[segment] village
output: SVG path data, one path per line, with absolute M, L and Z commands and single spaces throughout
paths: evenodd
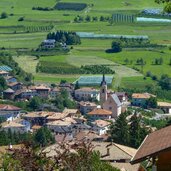
M 9 71 L 1 70 L 0 74 L 6 81 L 8 88 L 2 92 L 2 98 L 0 106 L 0 116 L 5 121 L 1 123 L 1 130 L 8 132 L 9 131 L 22 134 L 28 132 L 33 133 L 45 126 L 50 130 L 55 137 L 55 142 L 63 142 L 87 140 L 92 141 L 95 145 L 95 149 L 100 151 L 102 155 L 101 159 L 109 162 L 114 166 L 118 168 L 133 171 L 138 171 L 143 170 L 140 164 L 131 165 L 130 162 L 136 153 L 138 151 L 134 148 L 130 147 L 110 141 L 110 133 L 111 125 L 116 122 L 119 116 L 123 113 L 127 113 L 126 121 L 130 122 L 131 117 L 136 113 L 142 117 L 147 117 L 142 115 L 141 111 L 145 112 L 148 118 L 157 120 L 168 119 L 171 115 L 171 103 L 157 101 L 157 96 L 146 92 L 142 93 L 134 93 L 128 96 L 127 92 L 115 92 L 110 89 L 106 80 L 107 76 L 100 76 L 101 80 L 99 86 L 94 87 L 84 86 L 79 86 L 79 80 L 75 84 L 62 81 L 59 85 L 50 85 L 44 84 L 25 86 L 23 82 L 18 82 L 16 78 Z M 64 109 L 60 109 L 54 104 L 47 104 L 45 103 L 31 111 L 26 111 L 19 107 L 10 104 L 9 101 L 28 102 L 37 97 L 47 100 L 49 99 L 53 101 L 58 97 L 60 98 L 61 92 L 68 94 L 67 98 L 76 105 L 71 108 L 64 107 Z M 143 126 L 147 128 L 150 133 L 154 132 L 158 128 L 145 124 Z M 164 112 L 164 114 L 160 114 L 152 110 L 156 108 Z

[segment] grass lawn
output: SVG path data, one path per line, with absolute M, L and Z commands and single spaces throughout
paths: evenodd
M 139 89 L 143 88 L 148 85 L 151 86 L 155 86 L 156 83 L 150 78 L 143 79 L 145 78 L 141 76 L 137 76 L 139 77 L 125 77 L 121 79 L 121 82 L 120 87 L 128 88 L 133 89 Z
M 36 68 L 38 61 L 36 57 L 32 56 L 18 56 L 20 57 L 14 56 L 13 58 L 19 65 L 23 70 L 29 73 L 35 74 L 36 72 Z

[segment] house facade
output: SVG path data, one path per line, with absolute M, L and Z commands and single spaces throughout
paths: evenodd
M 82 88 L 75 90 L 75 92 L 74 96 L 76 100 L 81 101 L 90 101 L 91 99 L 95 99 L 99 101 L 100 99 L 100 95 L 99 91 L 93 88 Z
M 106 120 L 110 120 L 112 117 L 112 112 L 108 110 L 102 109 L 97 109 L 99 108 L 95 109 L 87 114 L 88 116 L 89 117 L 93 120 L 99 120 L 97 119 Z
M 94 103 L 81 101 L 79 104 L 79 109 L 80 111 L 83 115 L 88 113 L 97 108 L 97 105 Z
M 137 106 L 145 106 L 147 101 L 150 97 L 155 97 L 157 96 L 147 93 L 133 93 L 132 96 L 132 105 Z

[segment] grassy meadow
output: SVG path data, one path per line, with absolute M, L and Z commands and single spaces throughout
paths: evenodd
M 36 49 L 49 32 L 59 30 L 82 32 L 92 32 L 102 34 L 136 35 L 145 35 L 149 36 L 150 42 L 165 45 L 171 45 L 171 24 L 167 23 L 117 23 L 111 24 L 108 22 L 94 21 L 88 22 L 74 23 L 74 18 L 78 15 L 85 17 L 88 15 L 92 17 L 98 16 L 98 20 L 102 16 L 111 17 L 113 13 L 137 14 L 142 10 L 146 8 L 162 8 L 162 5 L 155 4 L 153 0 L 129 0 L 121 1 L 123 0 L 93 0 L 95 1 L 87 0 L 81 1 L 88 4 L 88 7 L 82 11 L 66 11 L 58 10 L 46 11 L 32 10 L 32 7 L 54 7 L 58 1 L 54 0 L 50 0 L 46 1 L 42 0 L 37 1 L 33 0 L 0 0 L 0 11 L 8 13 L 8 18 L 4 19 L 0 19 L 0 48 L 15 49 Z M 154 83 L 151 79 L 142 79 L 148 70 L 159 77 L 162 74 L 169 74 L 171 77 L 169 61 L 171 57 L 171 52 L 168 48 L 151 50 L 147 49 L 124 49 L 122 52 L 114 54 L 108 54 L 104 51 L 111 46 L 112 39 L 81 39 L 82 44 L 74 46 L 72 50 L 66 55 L 44 56 L 38 59 L 33 56 L 27 56 L 23 55 L 18 57 L 14 56 L 14 58 L 24 70 L 33 74 L 35 82 L 60 82 L 61 78 L 71 82 L 75 81 L 80 75 L 60 75 L 52 74 L 36 73 L 36 67 L 37 63 L 42 61 L 56 65 L 63 63 L 70 64 L 76 67 L 80 67 L 81 65 L 104 64 L 110 64 L 112 69 L 116 72 L 114 83 L 114 87 L 123 86 L 123 87 L 130 86 L 143 86 Z M 162 57 L 163 61 L 163 65 L 151 65 L 155 58 L 159 58 Z M 136 60 L 142 58 L 146 63 L 142 70 L 141 66 L 136 65 Z M 60 0 L 60 2 L 80 2 L 80 0 Z M 125 65 L 125 58 L 133 63 Z M 131 68 L 135 67 L 143 71 L 141 73 Z M 23 16 L 24 21 L 19 21 L 17 20 Z M 51 30 L 45 29 L 52 26 Z

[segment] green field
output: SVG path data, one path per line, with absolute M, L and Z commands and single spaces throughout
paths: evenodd
M 130 0 L 121 1 L 123 0 L 97 0 L 92 1 L 90 0 L 84 0 L 80 3 L 86 3 L 88 6 L 84 11 L 69 11 L 63 10 L 44 11 L 32 10 L 32 7 L 54 7 L 58 1 L 54 0 L 50 0 L 46 1 L 42 0 L 37 1 L 33 0 L 13 0 L 12 2 L 9 0 L 0 0 L 0 11 L 8 13 L 8 18 L 4 19 L 0 19 L 0 48 L 4 47 L 8 49 L 20 49 L 24 48 L 29 49 L 36 49 L 45 38 L 49 31 L 43 29 L 47 27 L 52 27 L 52 31 L 59 30 L 86 32 L 92 32 L 102 34 L 136 35 L 147 35 L 152 43 L 167 45 L 171 45 L 171 24 L 159 23 L 121 23 L 111 24 L 108 22 L 95 21 L 97 22 L 88 22 L 74 23 L 74 18 L 79 15 L 84 17 L 88 15 L 92 17 L 97 16 L 99 20 L 100 16 L 111 17 L 113 13 L 138 14 L 142 9 L 149 8 L 162 8 L 162 5 L 155 4 L 153 0 Z M 168 48 L 160 49 L 156 49 L 151 51 L 147 49 L 124 49 L 121 53 L 111 54 L 104 53 L 106 49 L 110 48 L 112 39 L 81 39 L 81 45 L 74 45 L 72 50 L 66 55 L 59 55 L 42 57 L 38 60 L 34 57 L 23 55 L 19 57 L 14 57 L 14 58 L 24 70 L 33 74 L 36 82 L 58 82 L 62 79 L 65 79 L 69 81 L 73 81 L 81 75 L 61 75 L 36 73 L 36 66 L 38 62 L 50 62 L 56 65 L 63 63 L 69 64 L 79 68 L 81 65 L 104 64 L 110 64 L 112 69 L 116 72 L 115 76 L 114 87 L 123 86 L 130 86 L 130 82 L 136 81 L 138 85 L 144 86 L 143 81 L 143 74 L 145 75 L 147 71 L 151 71 L 155 75 L 159 77 L 163 74 L 169 74 L 171 77 L 169 62 L 171 56 L 171 52 Z M 136 59 L 142 58 L 146 61 L 146 65 L 142 69 L 141 66 L 136 65 Z M 159 58 L 162 57 L 164 61 L 162 65 L 151 65 L 155 58 Z M 125 65 L 125 59 L 132 61 L 132 64 Z M 151 79 L 144 80 L 147 84 L 151 84 Z M 70 0 L 62 0 L 59 2 L 74 2 Z M 138 72 L 132 67 L 140 69 L 143 73 Z M 18 21 L 19 17 L 24 17 L 24 21 Z M 75 0 L 73 1 L 79 3 L 79 0 Z M 28 28 L 31 28 L 28 33 Z M 162 50 L 165 53 L 161 53 Z

